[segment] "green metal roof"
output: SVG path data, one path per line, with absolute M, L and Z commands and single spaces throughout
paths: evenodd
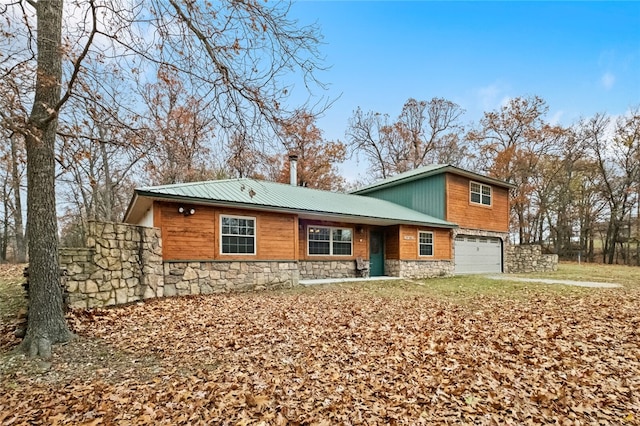
M 464 176 L 480 182 L 487 183 L 508 188 L 515 188 L 515 185 L 508 183 L 504 181 L 479 174 L 447 164 L 435 164 L 426 166 L 406 172 L 397 175 L 371 184 L 350 192 L 356 194 L 363 194 L 375 191 L 383 188 L 387 188 L 395 186 L 415 180 L 447 172 Z
M 342 193 L 338 193 L 245 178 L 177 184 L 140 188 L 136 189 L 134 197 L 125 215 L 125 222 L 137 222 L 154 199 L 183 201 L 194 203 L 220 205 L 261 210 L 293 212 L 301 215 L 327 217 L 363 223 L 398 224 L 418 224 L 450 228 L 456 227 L 457 225 L 390 202 L 370 197 Z

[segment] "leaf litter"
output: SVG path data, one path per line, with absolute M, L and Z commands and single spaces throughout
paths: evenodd
M 428 296 L 387 297 L 369 293 L 362 288 L 326 288 L 300 292 L 217 295 L 159 299 L 116 308 L 73 311 L 68 318 L 79 340 L 57 347 L 51 365 L 40 365 L 12 352 L 4 354 L 0 390 L 0 424 L 227 424 L 231 425 L 416 424 L 640 424 L 640 299 L 636 290 L 596 291 L 589 294 L 534 294 L 522 301 L 478 295 L 472 305 Z M 15 343 L 4 340 L 5 347 Z

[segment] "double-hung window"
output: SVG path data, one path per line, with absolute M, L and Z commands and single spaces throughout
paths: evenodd
M 475 182 L 470 182 L 470 201 L 473 203 L 491 206 L 492 191 L 490 186 Z
M 314 226 L 308 226 L 308 255 L 315 255 L 338 256 L 350 256 L 352 253 L 352 230 L 349 228 L 341 228 Z
M 419 256 L 433 256 L 434 243 L 433 232 L 419 231 Z
M 254 217 L 234 216 L 229 216 L 221 215 L 221 254 L 246 254 L 251 255 L 256 254 L 256 221 Z

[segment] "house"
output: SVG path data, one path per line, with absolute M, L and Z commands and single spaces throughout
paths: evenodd
M 250 179 L 235 179 L 156 186 L 136 189 L 124 219 L 126 223 L 160 229 L 164 270 L 164 295 L 187 293 L 190 285 L 215 291 L 293 285 L 300 279 L 352 277 L 356 275 L 356 259 L 361 258 L 369 262 L 369 275 L 421 278 L 459 273 L 502 272 L 509 225 L 509 194 L 510 184 L 449 165 L 435 165 L 411 171 L 376 183 L 347 194 Z
M 457 225 L 454 230 L 452 258 L 455 264 L 454 272 L 458 274 L 469 273 L 499 273 L 504 271 L 504 255 L 509 233 L 509 190 L 515 186 L 506 182 L 478 174 L 450 165 L 432 165 L 413 170 L 353 191 L 352 194 L 363 195 L 388 201 Z

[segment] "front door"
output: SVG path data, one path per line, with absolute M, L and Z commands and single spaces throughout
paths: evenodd
M 371 231 L 370 236 L 370 276 L 384 276 L 384 239 L 383 234 L 379 231 Z

